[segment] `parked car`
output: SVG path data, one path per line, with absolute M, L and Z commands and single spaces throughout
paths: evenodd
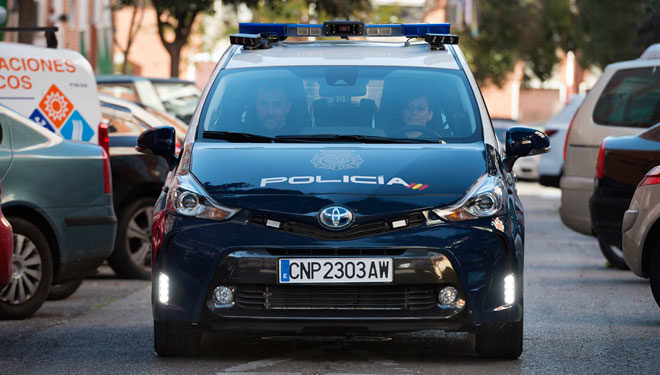
M 118 221 L 117 236 L 114 250 L 108 259 L 108 263 L 119 277 L 149 279 L 151 275 L 151 229 L 154 204 L 161 190 L 169 169 L 165 161 L 153 155 L 142 154 L 134 150 L 138 135 L 144 130 L 163 125 L 174 126 L 177 130 L 177 146 L 183 141 L 187 127 L 177 119 L 153 109 L 148 110 L 134 103 L 99 93 L 102 117 L 108 127 L 113 188 L 113 201 Z M 168 119 L 172 122 L 167 123 L 161 119 Z
M 660 306 L 660 164 L 647 173 L 636 189 L 628 209 L 624 215 L 622 227 L 623 235 L 623 254 L 626 262 L 634 274 L 645 278 L 649 278 L 653 295 L 658 305 Z
M 188 124 L 201 96 L 201 90 L 191 81 L 172 78 L 165 79 L 157 78 L 149 78 L 127 75 L 100 75 L 96 78 L 100 92 L 170 113 L 178 118 L 186 124 Z
M 13 280 L 13 232 L 10 224 L 4 216 L 0 208 L 0 290 L 7 285 Z
M 560 179 L 563 173 L 564 165 L 564 159 L 563 154 L 566 137 L 566 133 L 569 127 L 570 123 L 581 104 L 584 99 L 585 95 L 573 95 L 568 103 L 562 109 L 543 125 L 544 132 L 550 139 L 552 149 L 548 153 L 541 155 L 537 166 L 538 172 L 538 180 L 541 185 L 555 187 L 560 187 Z
M 534 155 L 518 160 L 512 170 L 519 179 L 528 180 L 538 180 L 538 163 L 542 155 Z M 506 135 L 508 129 L 514 126 L 520 126 L 520 123 L 511 119 L 493 118 L 492 122 L 496 135 L 500 141 L 504 144 Z
M 2 179 L 2 210 L 13 229 L 14 240 L 13 257 L 15 272 L 14 282 L 0 291 L 0 318 L 25 318 L 36 312 L 48 296 L 52 284 L 67 284 L 69 295 L 76 290 L 80 279 L 93 272 L 112 253 L 116 228 L 116 219 L 112 205 L 112 189 L 109 160 L 105 151 L 99 146 L 88 143 L 67 141 L 4 106 L 0 106 L 0 123 L 2 138 L 0 145 L 0 175 Z
M 585 234 L 594 234 L 589 209 L 589 200 L 594 190 L 594 173 L 599 147 L 606 136 L 634 135 L 660 121 L 660 74 L 656 73 L 660 66 L 660 59 L 656 58 L 649 59 L 641 58 L 636 60 L 621 62 L 608 65 L 599 80 L 588 94 L 577 112 L 567 132 L 564 171 L 560 181 L 562 191 L 560 213 L 563 223 L 572 229 Z M 659 43 L 649 48 L 660 48 Z
M 660 162 L 660 122 L 654 126 L 636 136 L 614 137 L 608 137 L 603 140 L 598 155 L 595 173 L 596 182 L 593 195 L 590 199 L 590 212 L 592 220 L 592 224 L 602 252 L 612 265 L 621 269 L 628 269 L 623 257 L 622 248 L 622 224 L 624 213 L 629 206 L 636 188 L 647 172 Z

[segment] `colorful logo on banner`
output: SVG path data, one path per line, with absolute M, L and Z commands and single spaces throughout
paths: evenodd
M 53 84 L 46 93 L 39 103 L 39 108 L 34 110 L 30 117 L 34 121 L 43 127 L 55 133 L 59 133 L 63 138 L 70 140 L 81 140 L 87 142 L 91 140 L 94 135 L 94 130 L 74 107 L 71 102 L 57 86 Z
M 56 128 L 60 128 L 63 124 L 68 116 L 73 112 L 74 108 L 73 104 L 69 100 L 57 87 L 56 85 L 52 85 L 39 104 L 39 107 L 43 113 L 45 113 L 48 118 Z
M 38 109 L 35 109 L 29 118 L 41 126 L 52 132 L 56 132 L 55 128 L 53 127 Z
M 60 130 L 60 134 L 66 139 L 77 140 L 81 140 L 86 142 L 90 140 L 94 134 L 93 130 L 76 109 L 71 116 Z

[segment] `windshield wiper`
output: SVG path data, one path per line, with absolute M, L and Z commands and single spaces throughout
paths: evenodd
M 419 139 L 409 138 L 395 138 L 380 136 L 361 135 L 353 134 L 314 134 L 312 135 L 280 135 L 274 137 L 275 141 L 314 142 L 322 142 L 333 141 L 346 142 L 369 143 L 444 143 L 440 140 Z
M 271 137 L 259 135 L 248 133 L 235 132 L 221 131 L 204 131 L 203 136 L 204 138 L 225 140 L 229 142 L 243 142 L 266 143 L 271 143 L 275 142 L 275 139 Z

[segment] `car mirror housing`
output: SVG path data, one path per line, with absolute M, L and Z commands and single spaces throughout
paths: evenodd
M 546 153 L 550 150 L 550 144 L 549 137 L 544 133 L 542 131 L 526 127 L 515 126 L 508 129 L 506 135 L 506 140 L 505 144 L 506 150 L 506 155 L 503 162 L 510 171 L 513 165 L 518 158 L 528 156 Z
M 162 126 L 146 130 L 140 134 L 137 140 L 136 151 L 144 153 L 148 153 L 163 157 L 167 162 L 171 169 L 175 164 L 177 159 L 175 151 L 176 141 L 176 133 L 174 128 L 170 126 Z

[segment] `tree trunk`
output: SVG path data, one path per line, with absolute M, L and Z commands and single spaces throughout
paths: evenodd
M 34 0 L 18 0 L 19 22 L 19 27 L 35 27 L 36 9 Z M 18 32 L 18 43 L 33 44 L 33 32 Z
M 173 78 L 179 78 L 179 69 L 180 55 L 183 45 L 177 45 L 176 43 L 172 43 L 172 45 L 167 50 L 170 55 L 171 62 L 170 71 L 170 76 Z

